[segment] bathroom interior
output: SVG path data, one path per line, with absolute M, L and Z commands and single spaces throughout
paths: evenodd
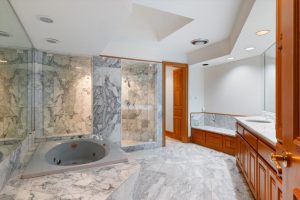
M 283 89 L 279 90 L 282 70 L 279 57 L 278 38 L 278 0 L 249 0 L 179 1 L 127 0 L 105 1 L 63 0 L 45 1 L 0 0 L 0 200 L 38 199 L 157 200 L 202 200 L 218 199 L 227 200 L 266 200 L 293 199 L 300 199 L 300 190 L 289 191 L 287 170 L 293 157 L 289 153 L 279 156 L 279 150 L 291 145 L 280 132 L 286 105 Z

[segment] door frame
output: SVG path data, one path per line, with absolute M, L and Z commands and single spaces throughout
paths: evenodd
M 163 102 L 162 103 L 162 114 L 163 120 L 162 118 L 163 124 L 162 122 L 163 140 L 163 146 L 167 145 L 166 144 L 166 118 L 165 120 L 166 112 L 166 96 L 165 98 L 166 92 L 166 70 L 167 66 L 171 65 L 177 68 L 181 68 L 185 70 L 185 78 L 184 78 L 186 85 L 186 87 L 184 87 L 186 93 L 184 115 L 184 122 L 185 126 L 182 128 L 184 131 L 181 138 L 181 141 L 187 143 L 189 142 L 188 129 L 188 83 L 188 79 L 189 75 L 188 74 L 189 68 L 188 64 L 182 63 L 171 62 L 167 61 L 163 61 L 162 64 L 162 80 L 163 84 L 162 97 Z

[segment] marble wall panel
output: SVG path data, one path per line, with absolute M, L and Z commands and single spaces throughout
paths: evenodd
M 30 51 L 28 50 L 4 49 L 0 49 L 0 58 L 7 61 L 6 63 L 2 62 L 0 64 L 0 138 L 24 138 L 26 135 L 28 127 L 28 80 L 29 72 L 28 70 L 30 61 Z
M 40 111 L 42 102 L 43 120 L 43 134 L 47 136 L 71 134 L 90 134 L 92 131 L 92 84 L 91 72 L 92 64 L 90 57 L 71 56 L 43 53 L 42 58 L 42 66 L 37 63 L 36 68 L 36 78 L 42 81 L 37 81 L 36 85 L 38 90 L 36 94 L 37 101 L 36 110 L 38 112 Z M 36 57 L 40 59 L 40 55 L 38 53 Z M 42 87 L 42 94 L 39 88 Z M 40 122 L 35 124 L 39 126 Z M 42 127 L 37 127 L 39 129 Z
M 121 68 L 121 60 L 119 59 L 98 56 L 93 58 L 93 134 L 101 135 L 112 142 L 120 144 L 121 140 L 121 83 L 122 79 Z
M 232 130 L 236 130 L 236 119 L 231 115 L 222 114 L 210 113 L 192 113 L 191 116 L 191 126 L 209 126 L 218 128 L 222 128 Z

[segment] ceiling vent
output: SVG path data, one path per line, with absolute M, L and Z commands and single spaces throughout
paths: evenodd
M 4 31 L 0 31 L 0 36 L 5 37 L 10 37 L 12 35 L 10 34 L 9 33 Z
M 39 20 L 46 23 L 53 23 L 54 22 L 50 17 L 46 16 L 38 16 Z
M 205 45 L 210 41 L 208 39 L 204 39 L 198 38 L 200 39 L 195 39 L 191 41 L 191 44 L 196 45 Z
M 46 41 L 49 43 L 56 44 L 60 42 L 59 40 L 52 38 L 46 38 Z

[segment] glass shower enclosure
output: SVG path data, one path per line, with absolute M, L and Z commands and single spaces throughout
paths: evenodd
M 131 146 L 156 141 L 156 105 L 157 107 L 156 98 L 156 82 L 157 66 L 155 63 L 134 61 L 126 60 L 122 60 L 121 64 L 122 70 L 122 140 L 122 146 Z

